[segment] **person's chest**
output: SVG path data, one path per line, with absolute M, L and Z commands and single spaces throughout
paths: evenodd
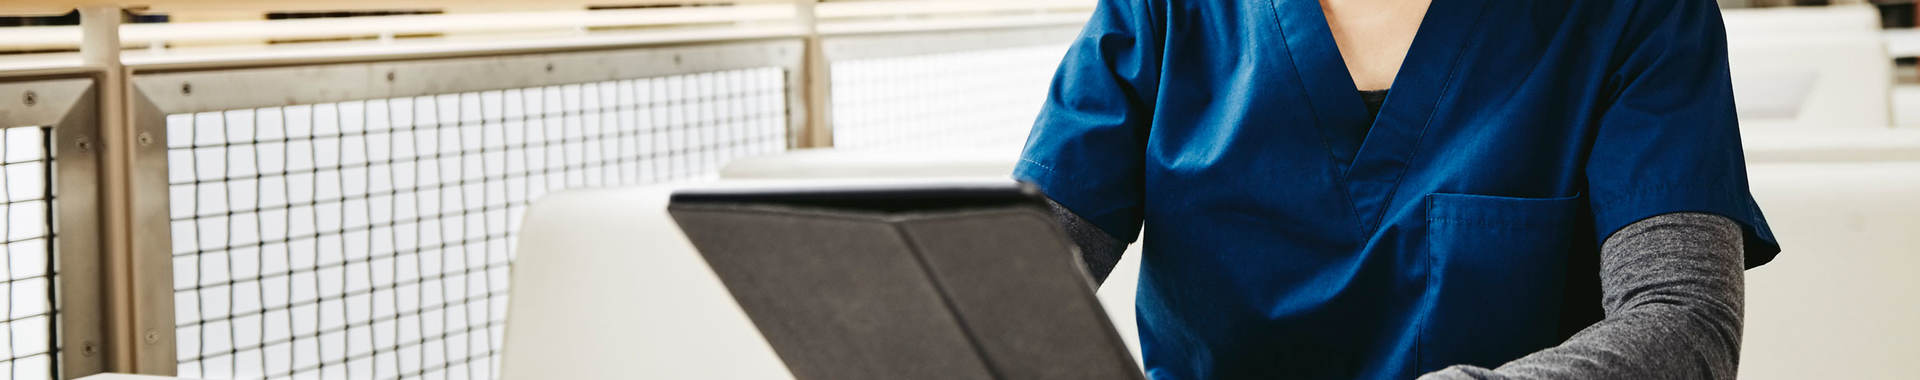
M 1594 44 L 1614 26 L 1589 20 L 1604 19 L 1577 5 L 1501 0 L 1445 0 L 1434 2 L 1392 76 L 1392 91 L 1371 123 L 1355 77 L 1328 20 L 1317 0 L 1273 0 L 1195 5 L 1169 13 L 1161 79 L 1147 143 L 1146 181 L 1150 192 L 1183 194 L 1175 209 L 1206 209 L 1202 203 L 1266 205 L 1281 211 L 1302 203 L 1349 205 L 1269 214 L 1268 218 L 1322 220 L 1338 213 L 1364 226 L 1377 226 L 1381 215 L 1427 192 L 1448 191 L 1535 196 L 1564 195 L 1579 185 L 1577 169 L 1595 120 L 1607 103 L 1614 47 Z M 1150 212 L 1174 210 L 1149 206 Z

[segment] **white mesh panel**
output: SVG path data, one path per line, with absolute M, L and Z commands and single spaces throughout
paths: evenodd
M 785 73 L 776 67 L 595 83 L 175 115 L 168 117 L 174 281 L 180 376 L 213 378 L 494 379 L 516 230 L 525 206 L 545 193 L 567 188 L 654 183 L 712 177 L 728 159 L 786 149 Z
M 1051 77 L 1065 51 L 1065 45 L 1040 46 L 870 59 L 846 60 L 832 62 L 832 78 L 834 145 L 839 148 L 876 148 L 907 149 L 929 147 L 1018 147 L 1023 143 L 1046 96 Z
M 0 211 L 0 234 L 5 242 L 0 247 L 0 268 L 4 268 L 7 277 L 0 279 L 0 351 L 0 375 L 7 379 L 50 379 L 54 377 L 54 320 L 57 314 L 54 300 L 55 264 L 53 216 L 52 209 L 54 198 L 49 181 L 54 162 L 47 148 L 48 131 L 45 127 L 29 127 L 0 128 L 0 175 Z

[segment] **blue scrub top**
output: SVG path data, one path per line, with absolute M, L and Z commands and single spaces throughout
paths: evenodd
M 1063 61 L 1015 174 L 1114 236 L 1129 241 L 1146 225 L 1136 313 L 1148 372 L 1155 379 L 1266 378 L 1408 378 L 1459 363 L 1491 367 L 1553 345 L 1600 318 L 1597 259 L 1599 242 L 1627 224 L 1664 213 L 1699 212 L 1726 216 L 1745 227 L 1747 266 L 1771 260 L 1779 249 L 1749 192 L 1727 65 L 1724 27 L 1714 0 L 1434 0 L 1378 117 L 1368 129 L 1366 113 L 1316 0 L 1104 0 Z

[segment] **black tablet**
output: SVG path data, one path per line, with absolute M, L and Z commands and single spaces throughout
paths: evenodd
M 785 182 L 758 185 L 684 189 L 674 194 L 668 211 L 794 375 L 802 379 L 1134 379 L 1144 378 L 1109 321 L 1070 241 L 1054 222 L 1039 191 L 1029 185 L 1006 182 L 808 184 Z
M 956 181 L 934 182 L 908 181 L 826 181 L 817 182 L 772 181 L 728 186 L 693 187 L 673 192 L 670 204 L 672 208 L 706 205 L 745 205 L 749 204 L 856 211 L 893 212 L 920 212 L 974 208 L 1019 207 L 1035 207 L 1045 211 L 1046 204 L 1044 194 L 1033 185 L 1011 181 Z

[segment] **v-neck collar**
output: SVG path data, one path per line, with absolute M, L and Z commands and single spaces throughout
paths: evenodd
M 1345 184 L 1364 231 L 1372 232 L 1385 210 L 1441 96 L 1449 86 L 1459 55 L 1477 26 L 1486 0 L 1433 0 L 1393 81 L 1392 90 L 1364 136 L 1349 131 L 1367 121 L 1367 111 L 1340 52 L 1318 0 L 1269 0 L 1290 57 L 1298 74 L 1341 183 Z

